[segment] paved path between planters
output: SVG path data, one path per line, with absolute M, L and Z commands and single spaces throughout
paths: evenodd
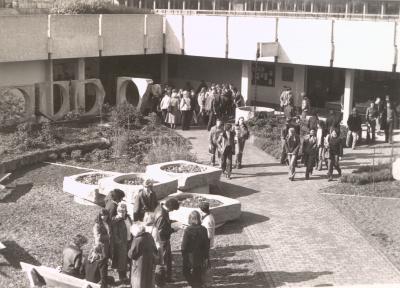
M 336 285 L 400 283 L 400 273 L 379 251 L 375 249 L 349 221 L 317 191 L 327 185 L 334 185 L 334 182 L 327 183 L 326 170 L 317 173 L 309 180 L 304 179 L 304 168 L 299 168 L 294 183 L 288 180 L 286 167 L 281 165 L 273 158 L 250 144 L 245 147 L 244 158 L 244 169 L 234 170 L 231 181 L 222 177 L 223 195 L 239 199 L 242 204 L 242 215 L 241 222 L 256 255 L 261 271 L 265 276 L 266 282 L 265 287 L 323 287 Z M 191 140 L 194 150 L 201 162 L 208 162 L 208 132 L 203 130 L 178 131 L 180 134 Z M 342 166 L 346 169 L 353 169 L 363 162 L 371 162 L 370 148 L 362 147 L 354 152 L 346 148 Z M 389 153 L 381 149 L 377 156 Z

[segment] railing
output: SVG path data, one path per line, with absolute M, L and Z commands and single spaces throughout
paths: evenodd
M 381 20 L 385 21 L 392 20 L 400 20 L 400 15 L 392 15 L 370 14 L 344 13 L 336 13 L 314 12 L 308 12 L 300 11 L 296 12 L 286 11 L 247 11 L 225 10 L 193 10 L 171 9 L 156 9 L 154 13 L 165 15 L 169 14 L 176 15 L 208 15 L 231 16 L 254 16 L 263 17 L 267 16 L 274 17 L 284 17 L 307 18 L 329 19 L 333 18 L 342 19 L 365 20 Z

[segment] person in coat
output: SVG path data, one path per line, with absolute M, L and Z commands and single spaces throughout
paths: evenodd
M 301 99 L 302 97 L 301 104 L 301 110 L 302 120 L 305 120 L 307 115 L 308 115 L 311 110 L 311 106 L 310 101 L 306 94 L 303 91 L 300 95 Z
M 355 106 L 352 110 L 352 114 L 349 117 L 347 121 L 348 131 L 346 141 L 346 146 L 348 147 L 352 147 L 352 149 L 355 149 L 357 141 L 359 140 L 362 131 L 361 126 L 362 123 L 361 118 L 358 114 L 356 109 Z
M 154 234 L 154 238 L 156 242 L 159 252 L 160 264 L 166 266 L 166 282 L 172 282 L 172 259 L 171 246 L 170 242 L 171 234 L 175 232 L 171 225 L 171 222 L 169 216 L 169 212 L 179 209 L 179 202 L 174 198 L 166 200 L 165 204 L 161 203 L 158 205 L 154 213 L 155 220 L 153 226 Z
M 241 169 L 242 167 L 242 163 L 243 153 L 245 145 L 245 143 L 249 138 L 249 131 L 247 126 L 244 122 L 244 117 L 239 117 L 237 124 L 235 126 L 235 141 L 236 145 L 235 150 L 236 155 L 235 164 L 235 168 Z
M 370 103 L 370 105 L 366 110 L 366 115 L 365 115 L 367 127 L 367 134 L 366 139 L 369 144 L 371 141 L 375 143 L 375 139 L 376 125 L 378 115 L 378 111 L 375 106 L 375 104 L 372 100 Z
M 126 274 L 128 265 L 126 256 L 128 251 L 128 236 L 130 233 L 130 227 L 126 221 L 127 217 L 127 211 L 126 204 L 120 202 L 117 209 L 117 215 L 113 221 L 112 219 L 112 231 L 111 235 L 112 251 L 112 268 L 117 270 L 120 282 L 122 283 L 126 282 L 127 278 Z
M 102 244 L 98 244 L 93 247 L 89 253 L 88 258 L 84 260 L 85 274 L 85 279 L 90 282 L 95 283 L 99 283 L 101 288 L 107 288 L 107 260 L 104 254 L 104 248 Z
M 63 252 L 63 261 L 62 265 L 61 272 L 68 275 L 79 278 L 83 278 L 84 275 L 83 256 L 82 248 L 88 241 L 86 237 L 82 235 L 78 234 L 72 240 L 68 245 L 64 247 Z
M 214 90 L 212 94 L 211 110 L 209 115 L 209 119 L 208 126 L 207 125 L 208 131 L 209 131 L 216 121 L 216 119 L 221 118 L 222 118 L 222 98 L 220 94 Z
M 211 213 L 210 210 L 210 206 L 208 202 L 201 202 L 199 205 L 201 215 L 202 219 L 202 226 L 203 226 L 207 229 L 208 239 L 209 239 L 210 253 L 211 255 L 211 250 L 214 246 L 215 240 L 215 226 L 216 226 L 214 217 Z M 211 287 L 212 285 L 212 276 L 210 266 L 208 262 L 208 269 L 204 269 L 203 272 L 202 276 L 204 287 Z M 209 262 L 211 257 L 210 255 L 209 260 Z
M 325 141 L 325 147 L 328 155 L 324 156 L 328 159 L 328 181 L 332 181 L 333 179 L 333 168 L 335 168 L 340 176 L 341 176 L 341 169 L 339 163 L 340 158 L 343 154 L 342 142 L 340 138 L 338 136 L 337 132 L 334 128 L 331 133 L 326 136 Z
M 161 101 L 160 106 L 162 117 L 162 123 L 166 123 L 168 111 L 168 108 L 170 104 L 171 98 L 169 94 L 167 93 L 165 93 L 165 94 Z
M 336 115 L 334 111 L 331 109 L 330 111 L 329 109 L 329 114 L 326 121 L 326 125 L 327 133 L 330 134 L 330 132 L 334 129 L 339 133 L 338 136 L 340 136 L 340 127 L 341 117 L 340 115 Z
M 211 161 L 210 161 L 212 166 L 215 166 L 216 162 L 216 154 L 219 161 L 218 161 L 220 164 L 220 156 L 218 150 L 218 145 L 217 141 L 220 135 L 223 133 L 224 129 L 223 122 L 220 118 L 216 120 L 216 125 L 214 126 L 210 129 L 209 138 L 209 152 L 211 155 Z
M 312 174 L 313 173 L 313 169 L 315 165 L 317 154 L 318 156 L 318 148 L 316 134 L 314 129 L 311 129 L 307 138 L 304 140 L 303 145 L 303 149 L 304 161 L 306 168 L 305 178 L 308 180 L 311 173 Z
M 110 219 L 108 220 L 112 220 L 117 214 L 117 207 L 118 205 L 122 200 L 125 196 L 125 194 L 122 190 L 118 189 L 112 189 L 114 190 L 110 191 L 106 198 L 105 203 L 105 209 L 108 210 L 109 215 Z
M 197 106 L 199 107 L 198 118 L 198 122 L 202 124 L 200 125 L 207 125 L 206 119 L 207 120 L 208 120 L 207 117 L 208 115 L 206 110 L 206 106 L 207 92 L 205 87 L 203 87 L 198 94 L 197 99 Z
M 110 216 L 109 211 L 106 209 L 101 209 L 99 213 L 95 219 L 95 223 L 93 229 L 94 238 L 95 244 L 96 245 L 102 244 L 104 248 L 104 252 L 105 256 L 107 259 L 111 258 L 112 253 L 111 250 L 111 237 Z
M 395 125 L 396 127 L 397 116 L 396 111 L 390 101 L 386 101 L 386 108 L 383 113 L 382 118 L 382 126 L 385 133 L 385 142 L 388 143 L 393 144 L 393 132 Z
M 204 111 L 204 121 L 207 127 L 208 132 L 213 127 L 215 119 L 215 116 L 212 116 L 212 106 L 214 98 L 214 96 L 216 93 L 214 87 L 211 87 L 207 93 L 206 92 Z
M 183 91 L 183 96 L 180 102 L 180 109 L 182 116 L 182 130 L 189 130 L 190 126 L 191 117 L 191 102 L 192 102 L 188 91 L 184 90 L 186 91 Z
M 151 179 L 146 179 L 143 184 L 143 189 L 140 189 L 138 193 L 135 195 L 133 213 L 133 220 L 134 222 L 139 221 L 144 221 L 145 215 L 147 213 L 155 212 L 154 211 L 158 204 L 156 195 L 152 189 L 153 187 L 153 180 Z
M 206 227 L 201 225 L 201 219 L 200 214 L 197 210 L 190 212 L 188 223 L 189 221 L 189 226 L 185 229 L 181 246 L 183 262 L 183 274 L 189 285 L 194 288 L 199 288 L 203 287 L 203 271 L 207 269 L 209 261 L 209 248 L 210 246 Z
M 171 128 L 174 129 L 176 128 L 176 125 L 180 123 L 180 114 L 179 110 L 180 104 L 180 98 L 176 90 L 173 90 L 172 94 L 171 95 L 171 99 L 169 104 L 167 118 L 166 123 L 170 124 Z
M 325 162 L 325 163 L 328 168 L 327 159 L 325 159 L 325 149 L 324 140 L 326 136 L 325 122 L 321 120 L 318 123 L 316 133 L 316 138 L 318 150 L 318 154 L 317 158 L 316 169 L 321 172 L 323 163 Z
M 220 153 L 221 157 L 221 168 L 227 179 L 231 179 L 232 165 L 232 157 L 235 153 L 235 138 L 235 133 L 232 129 L 232 125 L 228 123 L 225 125 L 223 133 L 221 134 L 220 135 L 217 141 L 218 149 Z
M 289 165 L 289 180 L 294 181 L 296 163 L 300 146 L 300 139 L 298 135 L 296 135 L 295 130 L 292 126 L 288 131 L 288 135 L 285 142 L 285 150 L 287 154 Z
M 132 244 L 128 252 L 128 256 L 131 260 L 131 288 L 155 288 L 154 275 L 155 261 L 157 257 L 157 250 L 155 242 L 153 238 L 149 232 L 145 232 L 145 227 L 140 223 L 138 222 L 132 225 L 131 231 L 134 238 L 133 239 Z
M 307 126 L 309 130 L 314 130 L 316 131 L 318 127 L 317 127 L 319 120 L 319 118 L 317 112 L 313 109 L 312 109 L 308 111 L 311 115 L 308 121 Z

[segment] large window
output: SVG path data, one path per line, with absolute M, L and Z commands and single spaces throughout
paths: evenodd
M 253 62 L 252 65 L 252 85 L 257 85 L 261 86 L 274 87 L 275 85 L 275 65 L 271 63 L 257 62 L 258 63 Z

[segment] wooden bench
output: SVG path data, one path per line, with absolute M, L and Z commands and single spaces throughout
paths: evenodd
M 30 287 L 40 287 L 47 286 L 45 287 L 74 288 L 100 288 L 100 285 L 81 279 L 68 275 L 61 273 L 56 269 L 48 267 L 42 266 L 36 266 L 22 262 L 20 263 L 22 270 L 26 272 L 30 285 Z

